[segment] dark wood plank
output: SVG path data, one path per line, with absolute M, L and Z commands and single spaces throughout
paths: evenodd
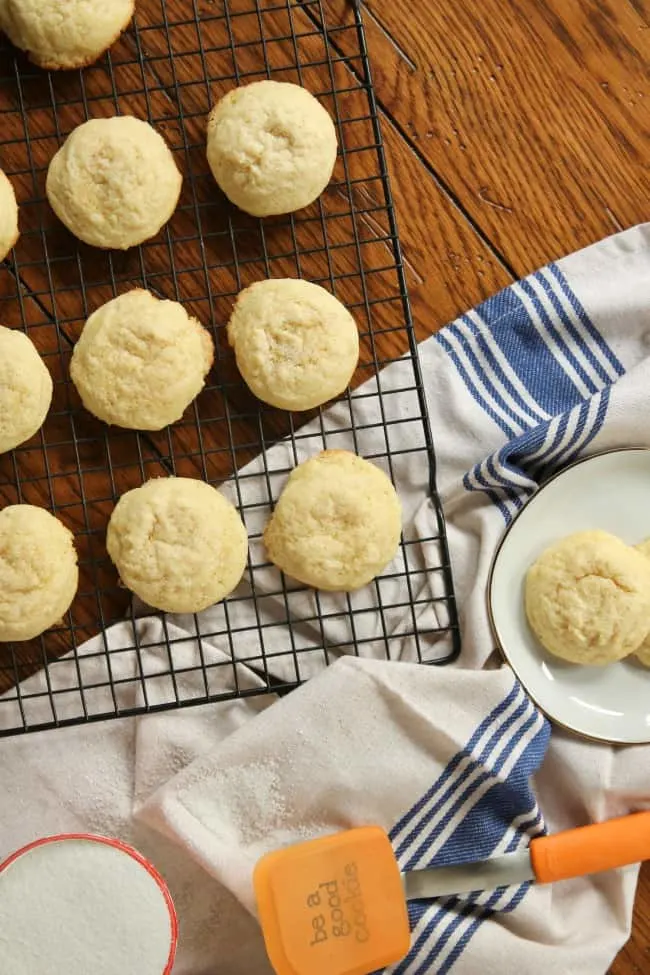
M 627 2 L 632 8 L 636 14 L 640 17 L 642 22 L 641 29 L 650 26 L 650 2 L 647 0 L 627 0 Z
M 647 154 L 650 119 L 647 74 L 650 55 L 650 34 L 639 10 L 615 0 L 486 0 L 478 5 L 471 0 L 383 4 L 370 0 L 364 5 L 378 97 L 407 138 L 517 275 L 646 217 L 649 184 Z M 343 22 L 350 16 L 346 0 L 324 0 L 330 17 Z

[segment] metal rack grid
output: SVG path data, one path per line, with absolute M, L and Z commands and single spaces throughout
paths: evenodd
M 40 434 L 0 460 L 0 504 L 31 503 L 47 507 L 75 532 L 81 573 L 79 594 L 64 621 L 34 642 L 0 645 L 0 736 L 292 688 L 345 653 L 446 664 L 458 654 L 458 628 L 443 519 L 435 488 L 435 461 L 388 178 L 359 5 L 307 0 L 141 0 L 133 25 L 107 55 L 84 71 L 53 74 L 40 71 L 0 39 L 0 164 L 13 181 L 20 204 L 21 239 L 0 271 L 0 323 L 25 329 L 46 361 L 55 382 L 54 405 Z M 325 447 L 347 447 L 380 465 L 395 479 L 424 477 L 431 493 L 426 517 L 408 520 L 398 559 L 378 581 L 358 593 L 333 595 L 306 591 L 268 565 L 261 542 L 262 526 L 289 470 L 299 461 Z M 171 618 L 159 613 L 140 619 L 105 552 L 105 526 L 117 496 L 151 477 L 171 474 L 200 477 L 222 488 L 238 504 L 250 535 L 250 557 L 244 580 L 231 598 L 200 617 Z M 213 332 L 217 357 L 206 388 L 179 423 L 157 435 L 107 428 L 84 411 L 67 376 L 71 349 L 88 314 L 104 301 L 136 285 L 181 302 Z M 204 126 L 209 107 L 230 87 L 266 77 L 303 84 L 321 99 L 336 119 L 341 148 L 333 181 L 319 202 L 299 214 L 260 222 L 233 209 L 220 195 L 206 167 Z M 332 407 L 299 416 L 268 408 L 253 399 L 239 377 L 222 329 L 237 292 L 255 279 L 299 275 L 328 287 L 351 309 L 360 327 L 362 353 L 352 390 Z M 74 240 L 55 219 L 44 198 L 47 162 L 71 130 L 87 118 L 121 113 L 147 118 L 166 136 L 185 178 L 178 212 L 158 237 L 124 254 L 96 251 Z M 398 362 L 375 379 L 379 368 Z

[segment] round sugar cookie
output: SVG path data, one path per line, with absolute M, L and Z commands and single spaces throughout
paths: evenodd
M 125 428 L 144 430 L 159 430 L 179 419 L 202 388 L 213 360 L 213 343 L 209 334 L 196 319 L 190 317 L 180 303 L 159 299 L 145 289 L 134 289 L 104 304 L 89 317 L 74 349 L 70 369 L 71 377 L 86 408 L 103 422 Z
M 249 214 L 259 217 L 289 213 L 307 206 L 319 197 L 331 179 L 337 155 L 337 138 L 334 124 L 328 112 L 312 94 L 297 84 L 264 80 L 231 90 L 219 101 L 210 114 L 207 130 L 207 158 L 215 180 L 231 202 Z
M 116 116 L 111 118 L 91 119 L 74 129 L 50 162 L 46 182 L 47 197 L 58 218 L 76 237 L 88 244 L 101 248 L 126 250 L 156 235 L 173 214 L 181 191 L 182 178 L 170 150 L 162 136 L 148 123 L 132 116 Z
M 636 659 L 645 667 L 650 667 L 650 634 L 649 634 L 636 652 L 635 655 Z M 638 551 L 650 560 L 650 538 L 641 543 L 636 546 L 637 551 Z
M 31 340 L 21 331 L 0 326 L 0 454 L 13 449 L 29 439 L 40 429 L 46 417 L 52 400 L 53 386 L 50 374 Z
M 160 610 L 176 613 L 198 613 L 229 595 L 239 582 L 244 572 L 247 556 L 247 533 L 237 510 L 215 489 L 206 483 L 195 479 L 170 477 L 151 480 L 122 496 L 112 514 L 107 531 L 107 550 L 119 572 L 122 582 L 146 603 Z
M 18 218 L 18 208 L 13 187 L 10 181 L 4 172 L 0 169 L 0 261 L 4 260 L 19 238 Z
M 78 584 L 77 558 L 71 532 L 56 518 L 45 509 L 25 504 L 8 506 L 0 511 L 0 642 L 28 640 L 39 635 L 62 619 L 72 603 Z
M 542 645 L 553 655 L 574 663 L 592 665 L 602 665 L 619 660 L 638 649 L 650 631 L 650 560 L 618 538 L 603 531 L 582 531 L 564 538 L 547 548 L 529 570 L 525 582 L 525 608 L 530 626 Z
M 349 384 L 359 359 L 359 340 L 357 326 L 351 314 L 331 293 L 316 285 L 300 279 L 272 279 L 255 283 L 240 293 L 227 329 L 229 343 L 234 348 L 237 364 L 243 378 L 253 393 L 265 403 L 287 410 L 299 411 L 318 406 L 340 394 Z
M 401 504 L 391 481 L 378 467 L 350 452 L 338 450 L 326 450 L 295 468 L 291 473 L 264 533 L 264 540 L 270 560 L 288 575 L 316 589 L 334 591 L 352 591 L 367 584 L 380 573 L 396 554 L 401 532 Z
M 0 26 L 15 46 L 26 52 L 33 63 L 48 70 L 81 68 L 93 62 L 115 42 L 132 18 L 136 0 L 34 0 L 0 0 Z

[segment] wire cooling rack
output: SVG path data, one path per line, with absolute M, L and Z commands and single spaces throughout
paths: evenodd
M 20 205 L 21 238 L 11 257 L 0 267 L 0 323 L 25 329 L 46 361 L 55 382 L 53 408 L 39 436 L 0 460 L 0 504 L 31 503 L 48 507 L 75 533 L 81 572 L 80 592 L 64 621 L 35 642 L 0 645 L 0 735 L 290 689 L 344 653 L 445 664 L 458 653 L 457 622 L 443 520 L 435 488 L 435 460 L 415 346 L 396 225 L 359 7 L 344 0 L 139 0 L 135 21 L 109 54 L 82 72 L 47 73 L 35 68 L 4 41 L 0 41 L 0 164 L 12 179 Z M 399 483 L 429 485 L 425 510 L 408 512 L 400 556 L 380 579 L 359 593 L 331 595 L 306 591 L 268 565 L 260 539 L 263 525 L 291 467 L 326 446 L 353 449 L 385 469 Z M 220 487 L 239 505 L 250 536 L 250 559 L 243 582 L 231 598 L 199 618 L 139 617 L 105 552 L 105 529 L 116 498 L 150 477 L 171 474 L 200 477 Z M 217 358 L 206 389 L 180 422 L 162 433 L 147 435 L 106 427 L 84 412 L 68 377 L 71 350 L 87 315 L 105 301 L 135 285 L 179 301 L 214 332 Z M 215 187 L 205 160 L 205 119 L 212 104 L 231 87 L 266 77 L 301 83 L 319 97 L 336 119 L 341 149 L 333 180 L 321 200 L 299 214 L 260 222 L 231 208 Z M 252 281 L 271 276 L 302 276 L 330 288 L 352 310 L 360 327 L 362 355 L 351 391 L 331 408 L 297 416 L 268 408 L 253 399 L 240 379 L 223 333 L 236 293 Z M 157 238 L 124 254 L 100 252 L 77 242 L 55 219 L 43 195 L 47 164 L 68 133 L 85 119 L 123 113 L 149 119 L 166 137 L 185 176 L 178 212 Z

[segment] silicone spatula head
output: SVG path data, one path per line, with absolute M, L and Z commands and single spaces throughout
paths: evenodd
M 268 955 L 277 975 L 366 975 L 401 959 L 409 951 L 410 935 L 402 878 L 388 837 L 380 827 L 362 827 L 269 853 L 258 862 L 253 876 L 259 916 Z

